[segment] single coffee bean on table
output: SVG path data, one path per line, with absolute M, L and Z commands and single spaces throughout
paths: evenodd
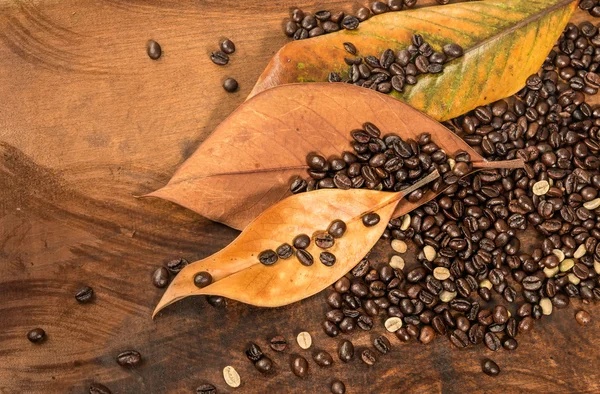
M 226 366 L 223 370 L 223 375 L 224 379 L 228 386 L 235 388 L 239 387 L 241 384 L 241 379 L 239 374 L 234 367 L 230 366 Z
M 498 365 L 493 361 L 489 359 L 485 359 L 482 364 L 482 370 L 486 375 L 494 377 L 499 375 L 500 371 L 500 369 Z
M 217 394 L 217 391 L 214 385 L 208 383 L 204 383 L 197 387 L 196 392 L 196 394 Z
M 299 355 L 297 355 L 292 358 L 291 368 L 293 373 L 297 376 L 302 378 L 307 376 L 309 368 L 309 365 L 307 360 L 303 357 Z
M 39 328 L 35 328 L 35 329 L 30 330 L 27 335 L 28 340 L 33 343 L 39 343 L 43 342 L 46 338 L 46 333 L 43 329 Z
M 229 77 L 224 80 L 223 85 L 222 85 L 224 90 L 230 93 L 237 91 L 239 86 L 237 80 L 233 78 Z
M 106 386 L 96 382 L 90 384 L 89 390 L 89 394 L 112 394 L 111 390 L 107 387 Z
M 174 259 L 167 262 L 166 267 L 169 272 L 174 275 L 176 275 L 184 268 L 190 263 L 187 260 L 182 258 L 177 258 L 179 259 Z
M 254 363 L 256 362 L 263 357 L 263 353 L 259 346 L 255 343 L 251 343 L 245 352 L 246 355 L 249 360 Z
M 78 302 L 82 304 L 88 303 L 93 299 L 94 295 L 94 289 L 89 286 L 84 286 L 76 292 L 75 297 L 77 301 Z
M 365 364 L 370 365 L 368 366 L 374 365 L 377 360 L 377 358 L 375 354 L 372 350 L 368 349 L 364 349 L 361 353 L 361 359 Z
M 162 288 L 166 287 L 169 281 L 169 271 L 164 267 L 158 267 L 154 272 L 152 276 L 152 282 L 154 286 L 158 288 Z
M 142 357 L 140 353 L 134 350 L 126 350 L 126 351 L 119 353 L 116 358 L 117 363 L 122 367 L 135 367 L 141 364 L 142 360 Z
M 264 356 L 254 363 L 255 368 L 260 372 L 260 373 L 265 374 L 269 373 L 272 369 L 273 365 L 272 361 L 269 357 L 265 356 Z
M 313 359 L 318 366 L 323 367 L 328 367 L 332 365 L 333 363 L 333 359 L 332 357 L 327 351 L 323 350 L 319 350 L 313 354 Z
M 228 64 L 229 60 L 229 56 L 225 53 L 221 51 L 214 51 L 216 52 L 212 52 L 210 58 L 211 60 L 214 64 L 222 66 Z
M 162 53 L 162 50 L 160 44 L 154 40 L 150 40 L 147 44 L 147 53 L 149 57 L 153 60 L 157 60 L 161 57 Z
M 312 338 L 309 332 L 303 331 L 298 334 L 296 339 L 298 344 L 301 348 L 306 350 L 307 349 L 311 347 L 312 343 Z
M 591 315 L 586 311 L 581 310 L 576 313 L 575 318 L 578 323 L 583 326 L 584 326 L 588 325 L 591 321 Z
M 226 39 L 222 41 L 221 40 L 220 47 L 221 51 L 225 53 L 226 54 L 230 54 L 234 53 L 236 48 L 234 43 L 230 39 Z
M 271 338 L 269 343 L 272 350 L 279 352 L 282 352 L 286 350 L 287 346 L 287 342 L 283 336 L 278 335 Z
M 338 356 L 340 360 L 346 363 L 350 361 L 354 358 L 354 347 L 352 343 L 348 340 L 344 340 L 339 344 L 338 351 Z
M 336 379 L 331 383 L 330 390 L 332 394 L 344 394 L 346 393 L 346 389 L 345 384 L 341 381 Z

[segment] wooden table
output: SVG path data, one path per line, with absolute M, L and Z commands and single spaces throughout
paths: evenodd
M 0 5 L 0 277 L 0 393 L 85 393 L 91 381 L 103 383 L 115 393 L 193 393 L 201 382 L 212 382 L 222 392 L 259 393 L 324 393 L 333 376 L 346 382 L 349 393 L 416 392 L 598 392 L 600 388 L 598 318 L 584 329 L 572 319 L 578 304 L 544 319 L 529 336 L 521 336 L 518 351 L 492 353 L 482 346 L 457 351 L 442 337 L 427 346 L 416 343 L 402 344 L 390 335 L 395 350 L 368 368 L 357 358 L 347 366 L 338 361 L 329 369 L 320 369 L 311 361 L 309 378 L 299 379 L 289 371 L 290 354 L 300 353 L 310 359 L 311 349 L 324 348 L 335 354 L 337 340 L 327 338 L 319 327 L 325 307 L 323 293 L 285 308 L 261 309 L 233 302 L 221 310 L 209 306 L 203 298 L 188 299 L 166 310 L 154 321 L 149 317 L 162 292 L 150 284 L 151 272 L 170 258 L 182 256 L 192 261 L 207 256 L 233 240 L 237 232 L 167 202 L 133 198 L 162 186 L 219 122 L 242 102 L 271 56 L 287 41 L 280 28 L 292 4 L 314 11 L 324 8 L 355 10 L 362 4 L 331 0 L 320 2 L 204 0 L 200 1 L 141 0 L 1 0 Z M 267 349 L 266 339 L 277 333 L 291 341 L 301 329 L 313 333 L 314 347 L 304 352 L 294 343 L 285 354 L 270 353 L 278 372 L 266 377 L 259 374 L 242 353 L 250 340 Z M 235 41 L 238 49 L 224 69 L 211 64 L 208 55 L 225 35 Z M 137 369 L 121 369 L 114 360 L 119 351 L 132 348 L 141 352 L 145 362 Z M 220 372 L 225 365 L 233 365 L 242 377 L 243 385 L 235 391 L 226 386 Z M 92 285 L 97 295 L 92 304 L 78 305 L 73 294 L 81 285 Z M 481 374 L 480 361 L 490 356 L 501 366 L 503 373 L 496 379 Z M 26 332 L 38 325 L 46 330 L 49 339 L 39 346 L 28 342 Z M 165 55 L 158 61 L 149 60 L 145 50 L 148 39 L 160 41 Z M 227 95 L 219 85 L 227 75 L 239 79 L 240 92 Z M 375 332 L 354 337 L 358 347 L 370 344 Z M 379 246 L 378 256 L 389 257 L 389 250 Z M 597 315 L 599 307 L 584 306 Z

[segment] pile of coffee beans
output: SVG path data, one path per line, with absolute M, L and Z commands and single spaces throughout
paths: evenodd
M 274 251 L 270 249 L 265 250 L 259 253 L 258 260 L 264 265 L 270 266 L 276 263 L 280 259 L 288 259 L 294 254 L 300 263 L 305 266 L 311 266 L 314 262 L 314 258 L 311 253 L 306 250 L 311 243 L 311 237 L 305 234 L 299 234 L 292 241 L 293 246 L 287 243 L 282 244 Z M 321 249 L 330 249 L 335 243 L 335 239 L 341 238 L 346 231 L 347 226 L 344 221 L 338 219 L 331 222 L 326 231 L 322 231 L 316 232 L 313 236 L 314 243 Z M 320 252 L 319 259 L 323 265 L 330 267 L 336 263 L 336 256 L 330 252 L 324 251 Z M 374 215 L 378 217 L 376 213 L 366 214 L 363 218 L 363 223 L 365 223 L 365 216 L 370 218 Z
M 589 14 L 594 17 L 600 17 L 600 1 L 598 0 L 581 0 L 579 4 L 579 8 L 583 10 L 588 11 Z
M 338 31 L 342 29 L 353 30 L 358 28 L 360 23 L 365 21 L 372 16 L 394 11 L 399 11 L 413 7 L 417 4 L 417 0 L 387 0 L 386 2 L 380 1 L 375 1 L 368 7 L 362 7 L 358 9 L 355 16 L 351 15 L 347 15 L 342 11 L 336 12 L 332 12 L 328 10 L 321 10 L 316 12 L 312 15 L 300 9 L 296 8 L 291 11 L 290 20 L 286 20 L 284 26 L 284 33 L 295 40 L 305 39 L 322 35 Z M 438 4 L 443 5 L 448 4 L 451 0 L 437 0 Z
M 337 82 L 350 83 L 386 94 L 393 91 L 402 92 L 406 85 L 416 85 L 418 75 L 443 73 L 445 63 L 463 55 L 463 48 L 453 42 L 442 47 L 442 52 L 436 51 L 425 41 L 421 35 L 414 34 L 410 46 L 396 53 L 391 49 L 387 49 L 378 57 L 370 55 L 363 57 L 359 56 L 355 46 L 351 42 L 344 43 L 345 50 L 354 57 L 344 59 L 349 68 L 346 76 L 342 77 L 338 72 L 329 72 L 328 82 Z
M 299 177 L 292 181 L 290 189 L 293 194 L 327 188 L 337 188 L 341 189 L 360 188 L 388 191 L 403 191 L 435 170 L 441 174 L 441 178 L 434 182 L 432 186 L 426 185 L 411 192 L 406 197 L 409 202 L 418 202 L 430 187 L 435 193 L 448 186 L 456 184 L 461 178 L 472 171 L 471 156 L 465 151 L 456 152 L 455 157 L 451 158 L 433 141 L 429 133 L 421 133 L 416 140 L 409 139 L 405 141 L 399 136 L 394 134 L 381 135 L 379 128 L 372 123 L 365 122 L 362 129 L 353 130 L 350 134 L 353 139 L 352 146 L 354 153 L 346 150 L 340 157 L 334 156 L 327 159 L 317 154 L 307 155 L 308 175 L 312 178 L 307 181 Z M 378 224 L 379 218 L 374 212 L 363 217 L 363 222 L 366 226 Z

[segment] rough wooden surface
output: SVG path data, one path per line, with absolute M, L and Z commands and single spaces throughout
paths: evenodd
M 322 8 L 340 9 L 342 1 L 276 1 L 272 2 L 220 0 L 189 1 L 93 0 L 1 0 L 0 5 L 0 285 L 0 393 L 84 393 L 92 380 L 105 384 L 115 393 L 193 393 L 200 382 L 212 382 L 222 392 L 259 393 L 323 393 L 333 376 L 346 382 L 349 393 L 414 392 L 596 392 L 600 389 L 598 319 L 585 329 L 574 322 L 575 305 L 544 319 L 531 334 L 522 337 L 517 351 L 492 353 L 483 347 L 458 351 L 440 337 L 432 345 L 402 344 L 390 336 L 395 350 L 369 369 L 356 359 L 347 366 L 337 361 L 331 369 L 320 369 L 311 361 L 309 378 L 297 379 L 288 368 L 290 354 L 299 353 L 309 358 L 311 349 L 324 348 L 334 353 L 337 342 L 325 336 L 319 326 L 324 306 L 323 293 L 286 308 L 260 309 L 232 302 L 223 310 L 213 309 L 203 298 L 189 299 L 167 309 L 153 322 L 149 316 L 162 291 L 150 286 L 150 275 L 155 268 L 172 257 L 182 256 L 192 260 L 207 256 L 230 242 L 238 233 L 169 203 L 133 198 L 160 187 L 218 123 L 242 102 L 271 55 L 286 41 L 281 32 L 281 22 L 293 4 L 316 10 Z M 278 371 L 272 376 L 262 377 L 242 354 L 248 341 L 256 341 L 266 350 L 266 338 L 277 332 L 291 341 L 300 330 L 313 333 L 314 347 L 306 352 L 294 344 L 284 355 L 269 351 Z M 230 64 L 222 69 L 209 62 L 208 55 L 225 35 L 236 41 L 238 49 Z M 120 368 L 114 360 L 117 353 L 130 347 L 143 353 L 144 365 L 132 370 Z M 235 391 L 224 385 L 221 369 L 232 364 L 241 374 L 243 385 Z M 97 296 L 93 304 L 78 305 L 72 295 L 85 283 L 94 287 Z M 480 361 L 491 356 L 504 370 L 496 380 L 480 373 Z M 151 38 L 160 42 L 165 55 L 155 63 L 145 53 L 146 41 Z M 30 344 L 25 337 L 28 330 L 38 326 L 45 329 L 49 338 L 41 345 Z M 235 76 L 242 86 L 239 93 L 226 94 L 219 85 L 226 76 Z M 358 346 L 369 344 L 375 333 L 364 334 L 354 340 Z M 346 10 L 358 8 L 359 3 L 344 4 Z M 598 314 L 599 307 L 583 307 Z

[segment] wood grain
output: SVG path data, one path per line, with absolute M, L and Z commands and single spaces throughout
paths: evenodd
M 297 379 L 288 369 L 290 353 L 311 354 L 294 345 L 285 354 L 270 353 L 278 373 L 264 378 L 242 355 L 248 341 L 257 341 L 264 349 L 267 337 L 278 332 L 290 340 L 302 329 L 313 333 L 315 347 L 334 352 L 337 341 L 327 338 L 319 326 L 324 306 L 322 293 L 286 308 L 259 309 L 230 301 L 225 310 L 213 309 L 200 297 L 178 303 L 152 322 L 150 315 L 162 292 L 149 284 L 152 271 L 166 260 L 180 256 L 193 260 L 208 256 L 232 241 L 238 233 L 164 201 L 140 201 L 133 197 L 161 187 L 213 128 L 241 103 L 272 54 L 287 40 L 281 33 L 281 22 L 293 4 L 312 10 L 324 8 L 339 9 L 343 1 L 223 1 L 46 0 L 0 0 L 0 228 L 0 393 L 84 393 L 91 381 L 103 382 L 115 393 L 192 393 L 201 381 L 213 382 L 221 392 L 257 393 L 272 392 L 322 393 L 333 376 L 345 381 L 351 393 L 412 392 L 597 392 L 600 388 L 598 367 L 598 320 L 585 329 L 573 323 L 574 308 L 559 311 L 538 325 L 532 334 L 521 338 L 519 350 L 492 354 L 504 371 L 498 380 L 481 375 L 479 362 L 492 353 L 481 347 L 463 351 L 453 350 L 443 338 L 428 346 L 395 343 L 394 351 L 370 369 L 357 360 L 346 366 L 338 362 L 329 370 L 319 370 L 312 361 L 309 379 Z M 208 61 L 208 54 L 225 34 L 239 46 L 229 65 L 221 69 Z M 142 352 L 145 362 L 134 370 L 122 369 L 114 360 L 117 353 L 130 347 Z M 230 390 L 222 380 L 221 368 L 233 364 L 244 380 L 240 389 Z M 97 295 L 92 305 L 78 305 L 72 295 L 83 284 L 93 285 Z M 146 41 L 152 38 L 160 42 L 165 56 L 154 63 L 145 54 Z M 37 346 L 26 341 L 27 330 L 40 326 L 49 334 L 46 342 Z M 240 80 L 241 91 L 225 95 L 219 84 L 228 75 Z M 356 343 L 364 347 L 375 333 L 358 336 Z M 379 246 L 374 257 L 388 258 L 389 250 Z M 344 10 L 356 9 L 360 3 L 345 3 Z M 598 307 L 584 307 L 598 314 Z

